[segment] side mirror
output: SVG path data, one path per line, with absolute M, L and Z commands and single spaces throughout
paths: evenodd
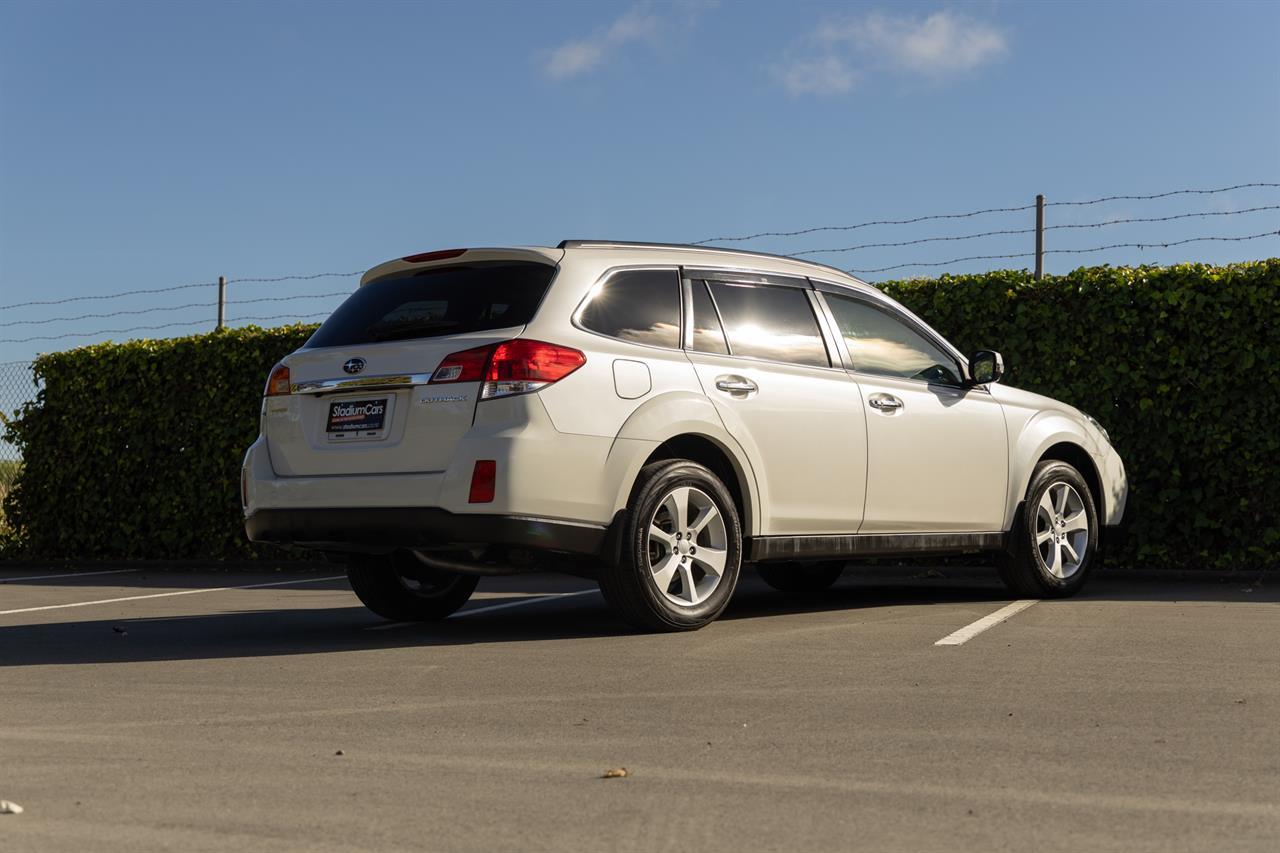
M 1001 379 L 1004 373 L 1004 366 L 1002 356 L 997 351 L 981 350 L 972 354 L 969 359 L 970 385 L 979 385 L 997 382 Z

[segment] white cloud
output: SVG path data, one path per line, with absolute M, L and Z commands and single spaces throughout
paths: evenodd
M 1003 57 L 1007 50 L 1006 34 L 996 27 L 947 11 L 940 11 L 923 18 L 888 15 L 876 11 L 860 18 L 831 21 L 819 27 L 816 35 L 819 42 L 834 46 L 844 44 L 871 54 L 909 71 L 932 74 L 969 70 Z
M 603 63 L 612 54 L 631 43 L 644 42 L 657 45 L 666 30 L 675 25 L 691 28 L 702 11 L 715 4 L 698 0 L 687 0 L 665 10 L 675 13 L 670 20 L 655 12 L 649 2 L 638 3 L 612 22 L 589 37 L 568 41 L 549 51 L 543 64 L 543 71 L 553 79 L 561 80 L 589 72 Z
M 831 55 L 814 58 L 798 59 L 788 64 L 782 64 L 774 67 L 773 71 L 789 94 L 796 96 L 808 94 L 825 95 L 841 94 L 850 91 L 856 83 L 857 75 L 841 57 Z
M 585 41 L 565 43 L 554 50 L 546 62 L 545 72 L 554 79 L 561 79 L 588 71 L 597 65 L 603 57 L 603 46 Z
M 656 35 L 660 22 L 657 16 L 646 11 L 642 11 L 639 7 L 633 7 L 616 20 L 607 30 L 605 34 L 605 42 L 612 44 L 621 44 L 631 41 L 648 38 Z
M 1009 50 L 1008 35 L 1001 28 L 945 10 L 923 17 L 876 12 L 826 21 L 791 51 L 791 61 L 774 68 L 775 75 L 791 95 L 840 93 L 851 89 L 865 67 L 886 67 L 900 72 L 937 78 L 969 71 L 1002 58 Z

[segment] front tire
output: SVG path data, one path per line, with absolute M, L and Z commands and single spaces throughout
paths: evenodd
M 478 576 L 456 574 L 435 569 L 420 562 L 410 552 L 397 552 L 388 555 L 354 554 L 349 558 L 347 573 L 352 589 L 367 608 L 386 619 L 393 621 L 434 621 L 446 618 L 464 605 L 474 591 L 479 580 Z
M 729 490 L 708 468 L 687 460 L 666 460 L 642 468 L 623 520 L 619 563 L 600 569 L 600 587 L 607 601 L 627 623 L 644 630 L 669 632 L 699 629 L 714 620 L 725 609 L 740 575 L 742 532 L 737 511 Z
M 1029 598 L 1054 598 L 1071 596 L 1082 588 L 1098 554 L 1098 521 L 1093 497 L 1086 482 L 1077 470 L 1065 462 L 1051 460 L 1040 463 L 1033 473 L 1020 517 L 1016 520 L 1008 552 L 1001 554 L 998 562 L 1001 578 L 1010 591 L 1019 596 Z
M 766 584 L 778 591 L 792 595 L 809 595 L 819 593 L 827 589 L 835 583 L 843 573 L 844 564 L 839 562 L 820 562 L 816 563 L 794 562 L 779 562 L 777 563 L 763 563 L 756 566 L 757 572 Z

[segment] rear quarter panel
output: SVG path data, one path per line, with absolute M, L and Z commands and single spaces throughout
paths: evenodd
M 556 429 L 568 433 L 615 437 L 630 416 L 648 400 L 666 393 L 699 390 L 696 374 L 683 351 L 619 340 L 578 328 L 572 321 L 574 313 L 597 281 L 610 270 L 622 268 L 669 268 L 675 276 L 676 264 L 657 263 L 652 259 L 617 259 L 611 252 L 608 258 L 579 253 L 565 259 L 538 313 L 525 330 L 523 337 L 575 347 L 585 353 L 587 362 L 570 376 L 539 392 Z M 649 370 L 650 386 L 647 392 L 623 397 L 615 383 L 615 361 L 642 362 Z
M 629 499 L 631 487 L 649 454 L 662 443 L 677 436 L 694 435 L 707 439 L 721 450 L 733 466 L 743 495 L 745 515 L 742 522 L 745 535 L 754 535 L 764 528 L 767 503 L 759 497 L 767 492 L 767 485 L 761 479 L 763 467 L 752 463 L 751 453 L 729 434 L 711 402 L 700 392 L 679 391 L 656 396 L 637 409 L 621 428 L 611 457 L 616 455 L 620 473 L 614 502 L 615 510 L 625 507 Z
M 631 268 L 662 268 L 677 271 L 679 263 L 656 260 L 652 252 L 568 252 L 550 291 L 533 321 L 527 326 L 523 336 L 574 347 L 586 353 L 586 363 L 567 378 L 539 392 L 554 427 L 562 433 L 607 437 L 614 440 L 603 474 L 613 498 L 614 512 L 626 506 L 634 480 L 647 457 L 665 440 L 683 434 L 701 435 L 721 447 L 736 467 L 747 498 L 745 530 L 755 530 L 762 513 L 754 498 L 759 492 L 748 454 L 730 437 L 710 401 L 704 395 L 693 366 L 682 350 L 632 343 L 589 332 L 572 324 L 573 316 L 593 286 L 612 270 Z M 651 383 L 648 391 L 635 397 L 623 397 L 615 385 L 615 361 L 643 362 L 648 367 Z

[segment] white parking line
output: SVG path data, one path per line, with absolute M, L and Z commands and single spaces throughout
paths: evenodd
M 945 646 L 960 645 L 1037 603 L 1038 599 L 1029 599 L 1016 601 L 950 634 L 935 642 L 935 646 Z
M 149 599 L 245 589 L 251 589 L 323 582 L 335 580 L 346 579 L 346 574 L 319 578 L 307 578 L 246 585 L 176 591 L 64 604 L 41 606 L 0 611 L 0 615 L 8 615 L 125 602 Z
M 479 613 L 527 605 L 561 598 L 577 596 L 598 592 L 598 588 L 565 593 L 556 593 L 522 598 L 518 600 L 464 610 L 453 614 L 451 618 L 460 618 Z M 424 624 L 420 622 L 407 622 L 402 621 L 370 626 L 364 630 L 381 631 Z
M 69 579 L 99 575 L 104 575 L 124 573 L 131 573 L 141 571 L 140 569 L 122 569 L 120 570 L 107 570 L 88 572 L 68 572 L 50 575 L 12 578 L 0 578 L 0 584 L 5 583 L 21 581 L 29 581 L 51 579 Z
M 527 605 L 556 599 L 579 596 L 599 592 L 598 588 L 573 592 L 548 594 L 519 600 L 465 610 L 454 614 L 452 618 L 460 618 L 493 611 Z

